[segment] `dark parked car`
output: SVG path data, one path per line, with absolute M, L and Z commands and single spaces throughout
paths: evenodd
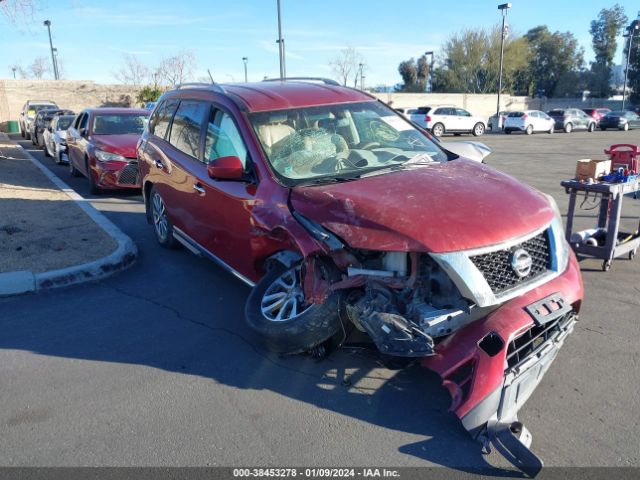
M 599 122 L 604 116 L 610 112 L 611 112 L 611 109 L 607 108 L 589 108 L 587 109 L 583 109 L 583 112 L 590 116 L 597 122 Z
M 133 189 L 140 188 L 138 165 L 136 157 L 136 145 L 148 119 L 149 111 L 142 109 L 116 108 L 97 108 L 85 110 L 78 115 L 69 129 L 66 138 L 70 171 L 73 176 L 83 175 L 88 177 L 91 194 L 99 194 L 105 189 Z
M 49 126 L 53 118 L 60 115 L 73 115 L 74 111 L 63 109 L 45 108 L 40 110 L 39 110 L 34 120 L 31 124 L 30 136 L 33 145 L 39 146 L 44 148 L 44 133 Z
M 475 438 L 487 444 L 492 439 L 529 474 L 535 474 L 542 464 L 528 449 L 530 437 L 517 421 L 517 412 L 539 382 L 574 325 L 583 294 L 580 270 L 565 237 L 560 214 L 553 199 L 486 165 L 454 155 L 398 113 L 366 92 L 340 86 L 334 81 L 291 79 L 239 85 L 200 84 L 180 86 L 162 95 L 137 148 L 147 218 L 160 245 L 168 248 L 180 243 L 190 251 L 211 259 L 253 288 L 245 305 L 245 321 L 275 351 L 293 353 L 314 349 L 334 337 L 338 344 L 351 326 L 369 335 L 372 344 L 388 356 L 420 358 L 422 365 L 440 374 L 453 399 L 452 409 Z
M 599 123 L 600 130 L 605 130 L 609 128 L 615 128 L 624 131 L 635 128 L 640 128 L 640 116 L 639 116 L 633 112 L 625 110 L 626 111 L 615 111 L 611 112 L 601 119 Z
M 596 120 L 579 109 L 573 108 L 567 109 L 554 109 L 546 113 L 555 120 L 555 129 L 560 130 L 564 130 L 567 134 L 574 130 L 586 130 L 590 132 L 594 131 L 597 125 Z

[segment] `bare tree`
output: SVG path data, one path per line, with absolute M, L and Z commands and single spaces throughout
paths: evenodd
M 49 60 L 45 56 L 40 56 L 35 59 L 33 63 L 29 66 L 29 70 L 32 75 L 34 79 L 43 79 L 44 75 L 50 72 Z
M 118 71 L 114 72 L 114 77 L 123 84 L 130 85 L 139 86 L 145 83 L 150 79 L 151 75 L 149 68 L 145 65 L 134 55 L 126 54 L 123 58 L 123 64 Z
M 25 17 L 32 17 L 38 0 L 0 0 L 0 11 L 9 21 L 14 22 L 18 20 L 18 18 Z
M 12 64 L 9 68 L 11 69 L 9 70 L 15 71 L 17 75 L 20 79 L 25 79 L 29 77 L 29 73 L 26 71 L 24 67 L 16 62 Z
M 364 58 L 354 47 L 350 46 L 340 51 L 338 55 L 329 61 L 329 65 L 340 82 L 346 86 L 350 79 L 352 78 L 355 86 L 357 85 L 358 77 L 360 70 L 360 64 L 364 64 Z
M 190 50 L 182 50 L 177 55 L 165 58 L 162 59 L 157 70 L 157 77 L 159 81 L 168 86 L 173 86 L 183 82 L 192 76 L 196 64 L 195 55 Z

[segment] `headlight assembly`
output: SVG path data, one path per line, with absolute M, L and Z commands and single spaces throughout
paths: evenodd
M 551 224 L 551 236 L 550 234 L 551 249 L 553 253 L 552 262 L 552 269 L 561 273 L 567 268 L 569 257 L 569 251 L 570 247 L 565 237 L 564 231 L 564 227 L 560 211 L 554 199 L 550 195 L 544 194 L 555 213 L 555 217 Z
M 96 149 L 95 151 L 95 155 L 97 159 L 104 162 L 109 161 L 126 161 L 125 157 L 121 155 L 108 152 L 102 150 Z

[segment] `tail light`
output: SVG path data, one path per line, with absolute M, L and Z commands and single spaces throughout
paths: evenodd
M 426 115 L 425 118 L 425 122 L 427 123 L 431 122 L 431 117 L 428 115 Z

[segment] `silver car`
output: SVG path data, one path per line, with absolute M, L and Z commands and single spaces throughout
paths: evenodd
M 43 135 L 44 141 L 44 148 L 45 156 L 49 156 L 53 157 L 56 163 L 59 164 L 68 163 L 67 146 L 66 140 L 67 138 L 67 129 L 69 128 L 75 117 L 74 115 L 61 115 L 53 118 L 47 129 L 46 128 Z

